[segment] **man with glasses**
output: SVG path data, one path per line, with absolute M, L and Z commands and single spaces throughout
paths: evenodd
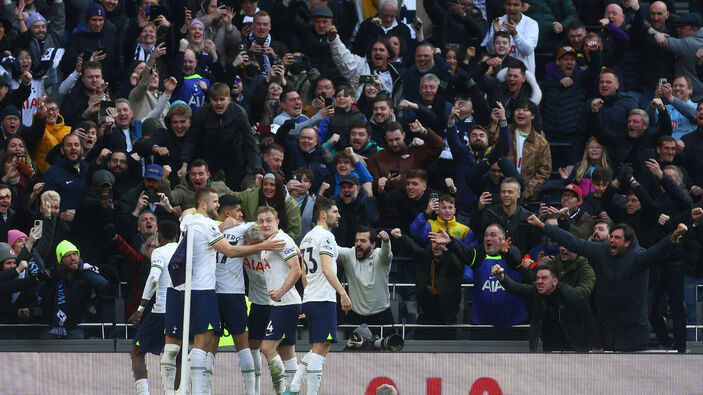
M 334 106 L 324 107 L 319 110 L 311 119 L 302 114 L 303 105 L 301 97 L 297 91 L 293 90 L 289 90 L 282 93 L 280 99 L 280 104 L 282 111 L 279 115 L 275 117 L 272 123 L 277 125 L 281 125 L 288 120 L 294 120 L 296 125 L 290 132 L 290 135 L 297 136 L 304 127 L 312 127 L 324 119 L 334 114 Z

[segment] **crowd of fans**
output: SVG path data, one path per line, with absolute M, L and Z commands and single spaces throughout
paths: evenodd
M 192 207 L 194 193 L 207 187 L 241 199 L 245 221 L 255 221 L 256 207 L 269 204 L 279 212 L 281 228 L 297 241 L 312 228 L 312 200 L 321 195 L 335 198 L 342 217 L 335 233 L 339 246 L 354 248 L 355 254 L 341 257 L 354 306 L 348 322 L 392 323 L 387 283 L 391 280 L 418 284 L 403 296 L 417 303 L 417 324 L 457 324 L 464 282 L 473 283 L 471 323 L 495 326 L 477 337 L 503 338 L 512 324 L 552 322 L 553 301 L 526 303 L 504 290 L 504 281 L 532 284 L 539 268 L 549 268 L 573 303 L 586 300 L 600 330 L 585 343 L 598 349 L 639 350 L 648 347 L 651 325 L 661 346 L 686 351 L 686 323 L 695 323 L 694 286 L 703 283 L 700 222 L 703 191 L 703 109 L 694 102 L 703 97 L 703 35 L 700 4 L 693 2 L 690 13 L 675 15 L 673 1 L 493 0 L 426 0 L 412 4 L 390 0 L 99 0 L 4 0 L 0 12 L 0 159 L 0 259 L 0 320 L 5 323 L 50 323 L 50 330 L 26 331 L 0 327 L 3 337 L 85 335 L 74 324 L 116 313 L 110 301 L 123 296 L 128 315 L 138 306 L 159 222 Z M 567 333 L 573 326 L 546 325 L 530 332 L 531 348 L 541 333 L 551 336 L 546 348 L 581 349 Z M 416 331 L 416 338 L 454 338 L 455 329 Z M 673 340 L 668 334 L 667 321 L 673 322 Z M 391 266 L 391 257 L 406 257 Z

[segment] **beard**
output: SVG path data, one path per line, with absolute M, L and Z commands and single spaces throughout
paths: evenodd
M 372 246 L 367 247 L 369 248 L 357 248 L 356 251 L 356 255 L 357 259 L 363 259 L 367 258 L 370 254 L 372 250 Z
M 487 147 L 488 146 L 481 142 L 475 142 L 470 144 L 471 149 L 476 152 L 480 152 L 486 149 Z

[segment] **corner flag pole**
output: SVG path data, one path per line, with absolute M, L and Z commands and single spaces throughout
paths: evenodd
M 188 353 L 190 321 L 192 276 L 193 262 L 193 232 L 187 232 L 186 251 L 186 271 L 185 275 L 184 306 L 183 321 L 181 354 L 181 369 L 180 384 L 179 388 L 183 391 L 185 390 L 189 382 L 190 370 L 188 359 Z

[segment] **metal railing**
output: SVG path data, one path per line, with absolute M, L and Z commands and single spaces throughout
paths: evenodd
M 382 338 L 384 329 L 401 329 L 402 338 L 405 339 L 406 329 L 422 328 L 431 329 L 429 328 L 445 329 L 449 328 L 464 329 L 495 328 L 491 325 L 469 324 L 444 324 L 440 325 L 399 323 L 400 324 L 371 325 L 367 325 L 371 328 L 380 328 L 380 335 Z M 124 328 L 124 338 L 129 340 L 129 329 L 135 327 L 130 323 L 95 322 L 91 323 L 81 323 L 76 325 L 77 328 L 101 328 L 101 338 L 106 340 L 106 328 Z M 14 324 L 4 323 L 0 323 L 0 328 L 48 328 L 52 325 L 41 323 L 20 323 Z M 394 298 L 397 288 L 406 288 L 415 287 L 414 283 L 388 283 Z M 686 325 L 687 330 L 693 329 L 695 334 L 694 341 L 698 342 L 698 331 L 703 329 L 703 324 Z M 703 285 L 697 285 L 695 288 L 695 298 L 697 304 L 699 291 L 703 291 Z M 357 325 L 342 324 L 337 327 L 343 329 L 353 329 L 359 326 Z M 521 324 L 507 328 L 529 328 L 529 324 Z M 462 284 L 462 288 L 473 288 L 473 284 Z M 303 325 L 298 325 L 299 328 L 303 328 Z

